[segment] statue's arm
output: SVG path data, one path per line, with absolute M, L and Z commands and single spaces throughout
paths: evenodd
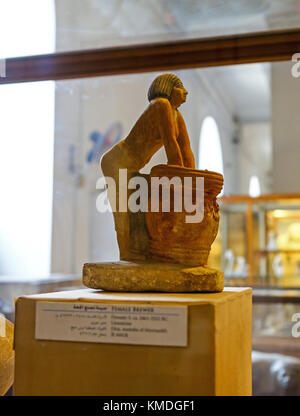
M 159 129 L 161 137 L 163 141 L 169 165 L 173 165 L 182 166 L 184 165 L 182 156 L 179 144 L 177 142 L 176 138 L 174 120 L 172 114 L 172 109 L 170 104 L 168 100 L 159 98 L 155 102 L 157 118 L 159 123 Z
M 180 112 L 178 110 L 178 116 L 177 114 L 178 119 L 179 135 L 177 140 L 180 147 L 183 159 L 184 166 L 187 167 L 191 168 L 195 168 L 195 161 L 193 153 L 191 149 L 190 142 L 188 134 L 184 120 Z

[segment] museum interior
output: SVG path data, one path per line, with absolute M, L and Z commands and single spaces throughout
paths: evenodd
M 300 0 L 294 0 L 23 0 L 3 1 L 0 17 L 0 59 L 0 187 L 1 191 L 0 230 L 0 317 L 9 329 L 9 336 L 0 321 L 0 351 L 12 345 L 14 323 L 17 329 L 16 355 L 17 365 L 13 375 L 13 356 L 5 363 L 0 363 L 0 395 L 36 394 L 35 390 L 25 389 L 27 367 L 20 362 L 35 354 L 40 357 L 35 344 L 31 356 L 26 347 L 18 353 L 22 346 L 22 335 L 26 344 L 26 328 L 19 311 L 20 323 L 16 322 L 15 303 L 18 297 L 83 290 L 82 271 L 84 263 L 119 262 L 119 249 L 112 211 L 100 212 L 96 208 L 101 189 L 101 156 L 130 134 L 132 127 L 148 105 L 147 95 L 150 84 L 160 74 L 172 73 L 179 77 L 188 93 L 180 111 L 185 121 L 195 162 L 195 169 L 217 172 L 224 176 L 224 187 L 217 197 L 220 217 L 218 233 L 211 247 L 208 266 L 223 272 L 226 291 L 252 288 L 251 382 L 253 395 L 281 396 L 300 395 L 300 119 Z M 148 175 L 154 166 L 169 163 L 163 146 L 141 170 L 140 174 Z M 63 342 L 61 357 L 68 355 L 67 346 L 78 343 Z M 107 344 L 111 349 L 104 354 L 117 354 L 117 344 Z M 167 347 L 168 361 L 178 348 Z M 31 311 L 23 306 L 31 329 Z M 196 311 L 189 314 L 197 326 Z M 229 394 L 245 394 L 237 388 Z M 14 377 L 19 378 L 14 392 Z M 204 388 L 198 394 L 210 394 Z M 203 330 L 199 320 L 199 332 Z

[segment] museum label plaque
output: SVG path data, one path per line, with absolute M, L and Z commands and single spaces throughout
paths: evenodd
M 36 340 L 48 340 L 103 343 L 172 346 L 187 347 L 187 306 L 156 306 L 144 304 L 121 304 L 54 302 L 36 302 L 36 315 L 35 336 Z

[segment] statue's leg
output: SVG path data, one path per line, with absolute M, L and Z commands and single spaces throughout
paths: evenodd
M 120 260 L 129 260 L 130 258 L 130 234 L 129 219 L 129 215 L 127 211 L 126 213 L 120 212 L 115 212 L 113 213 L 114 217 L 115 228 L 117 235 L 117 239 L 119 248 L 120 256 Z
M 136 172 L 135 165 L 117 145 L 102 157 L 101 166 L 105 177 L 113 178 L 115 183 L 115 189 L 110 189 L 108 184 L 107 195 L 111 206 L 116 208 L 113 213 L 114 220 L 121 260 L 143 260 L 147 258 L 148 248 L 148 235 L 145 223 L 145 216 L 143 212 L 129 212 L 128 205 L 128 198 L 131 192 L 128 188 L 128 183 L 132 176 L 143 176 L 146 180 L 148 175 L 142 175 Z M 122 183 L 120 184 L 119 169 L 125 169 L 124 164 L 126 164 L 127 174 L 127 181 L 125 184 L 123 179 L 121 179 Z M 120 205 L 127 210 L 125 212 L 119 212 Z M 120 186 L 126 187 L 127 189 L 120 189 Z M 148 192 L 146 197 L 148 200 Z
M 129 259 L 130 247 L 130 237 L 129 212 L 119 212 L 119 199 L 120 195 L 119 188 L 119 173 L 120 165 L 116 159 L 112 149 L 102 157 L 101 164 L 102 170 L 105 177 L 114 179 L 116 187 L 112 190 L 108 185 L 107 193 L 108 199 L 112 207 L 116 208 L 113 213 L 114 219 L 115 229 L 117 234 L 117 238 L 120 254 L 120 259 L 125 260 Z M 122 201 L 122 205 L 127 207 L 127 197 L 126 201 Z M 121 193 L 121 198 L 123 194 L 125 198 L 127 193 Z

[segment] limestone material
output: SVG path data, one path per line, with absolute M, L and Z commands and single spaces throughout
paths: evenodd
M 108 187 L 108 197 L 112 206 L 117 205 L 114 214 L 114 219 L 120 253 L 120 260 L 131 260 L 140 259 L 139 247 L 132 252 L 128 243 L 131 234 L 130 225 L 130 213 L 119 210 L 119 169 L 127 169 L 129 177 L 132 172 L 138 172 L 148 163 L 151 158 L 161 147 L 165 149 L 169 165 L 183 166 L 195 169 L 195 162 L 193 153 L 191 149 L 189 137 L 183 117 L 178 109 L 186 100 L 187 92 L 179 78 L 172 74 L 164 74 L 156 78 L 150 86 L 148 96 L 150 103 L 132 128 L 128 136 L 111 148 L 101 159 L 101 165 L 104 176 L 114 178 L 116 185 L 116 202 Z M 126 206 L 127 199 L 120 203 Z
M 153 292 L 219 292 L 223 290 L 224 284 L 224 277 L 222 272 L 206 267 L 191 267 L 167 263 L 137 263 L 121 261 L 113 263 L 88 263 L 84 265 L 83 272 L 83 282 L 85 286 L 95 289 L 101 289 L 109 291 L 136 292 L 146 291 Z
M 184 120 L 178 109 L 185 101 L 188 93 L 179 78 L 172 74 L 165 74 L 155 78 L 148 91 L 149 105 L 136 122 L 127 137 L 111 148 L 101 159 L 101 166 L 108 186 L 107 195 L 112 208 L 120 253 L 120 260 L 137 263 L 101 264 L 86 264 L 83 270 L 83 283 L 89 287 L 115 291 L 216 292 L 223 290 L 223 273 L 206 267 L 211 246 L 217 235 L 219 224 L 219 209 L 216 199 L 223 186 L 223 176 L 219 173 L 195 169 L 195 161 Z M 147 204 L 145 212 L 129 212 L 128 199 L 132 190 L 128 185 L 129 178 L 140 175 L 139 171 L 144 167 L 160 147 L 164 147 L 168 161 L 166 165 L 154 166 L 149 175 L 143 175 L 147 180 L 142 190 Z M 126 169 L 126 178 L 119 174 L 121 169 Z M 191 217 L 197 215 L 198 219 L 187 221 L 187 216 Z M 152 183 L 158 183 L 158 190 L 152 189 Z M 119 192 L 119 189 L 130 188 L 130 192 Z M 168 206 L 163 203 L 167 201 L 167 195 L 171 196 Z M 176 178 L 177 186 L 169 185 Z M 205 182 L 203 188 L 196 184 Z M 182 205 L 178 209 L 178 200 Z M 148 191 L 145 197 L 146 189 L 148 183 Z
M 13 324 L 0 315 L 0 397 L 6 393 L 13 383 L 14 373 L 14 359 L 13 342 L 14 328 Z
M 157 201 L 160 208 L 160 212 L 153 212 L 149 209 L 145 216 L 150 241 L 148 258 L 154 261 L 161 261 L 173 263 L 179 263 L 191 266 L 206 266 L 212 243 L 215 239 L 218 231 L 219 223 L 219 207 L 217 203 L 216 198 L 223 186 L 223 176 L 218 173 L 205 170 L 197 170 L 183 167 L 164 165 L 158 165 L 151 169 L 150 176 L 158 178 L 165 177 L 171 179 L 176 177 L 181 179 L 182 184 L 185 178 L 191 178 L 192 183 L 192 187 L 184 186 L 184 192 L 180 192 L 174 197 L 182 199 L 182 207 L 185 207 L 186 197 L 189 196 L 188 201 L 196 200 L 198 205 L 197 210 L 203 214 L 203 219 L 198 222 L 188 223 L 185 218 L 191 213 L 182 208 L 182 212 L 175 212 L 174 208 L 168 212 L 162 212 L 161 208 L 163 202 L 159 194 L 160 201 Z M 198 201 L 195 197 L 196 191 L 196 178 L 204 178 L 204 197 Z M 149 206 L 151 206 L 151 202 L 149 198 Z M 150 198 L 155 198 L 152 194 Z M 164 189 L 161 194 L 164 195 Z

